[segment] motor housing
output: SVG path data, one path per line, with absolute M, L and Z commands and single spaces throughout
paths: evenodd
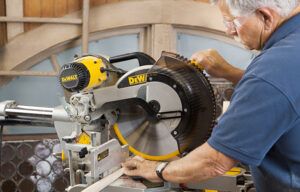
M 105 58 L 98 56 L 86 55 L 88 56 L 83 56 L 76 59 L 71 63 L 67 64 L 65 64 L 62 68 L 59 76 L 59 80 L 64 89 L 65 89 L 70 92 L 78 92 L 83 90 L 87 90 L 92 88 L 100 86 L 105 80 L 107 80 L 108 75 L 106 71 L 100 70 L 107 67 L 108 63 L 108 62 Z

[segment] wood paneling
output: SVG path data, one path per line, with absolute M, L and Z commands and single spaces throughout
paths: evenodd
M 6 25 L 7 27 L 6 23 L 0 23 L 0 47 L 2 47 L 7 41 L 7 30 Z M 6 8 L 5 4 L 5 0 L 0 0 L 0 16 L 6 16 L 6 11 L 5 6 Z
M 74 11 L 80 10 L 82 6 L 82 0 L 24 0 L 24 16 L 27 17 L 61 17 L 65 15 Z M 26 32 L 27 31 L 28 31 L 37 27 L 41 25 L 39 24 L 26 23 L 24 27 Z
M 41 17 L 53 17 L 54 15 L 54 7 L 55 9 L 54 2 L 56 1 L 52 0 L 45 0 L 41 1 Z
M 24 0 L 24 16 L 39 17 L 61 17 L 65 15 L 74 11 L 80 10 L 82 7 L 82 0 Z M 92 6 L 97 6 L 108 3 L 113 3 L 121 1 L 122 0 L 90 0 L 91 7 Z M 26 24 L 26 30 L 28 30 L 35 27 L 39 25 L 40 24 Z M 4 1 L 6 0 L 2 0 L 0 1 Z
M 67 1 L 68 7 L 68 13 L 70 13 L 81 9 L 82 5 L 82 0 L 69 0 Z
M 96 6 L 101 5 L 107 3 L 108 0 L 90 0 L 91 4 L 91 6 Z
M 61 17 L 67 14 L 81 9 L 82 7 L 82 1 L 84 0 L 24 0 L 24 16 L 37 17 Z M 116 3 L 122 1 L 132 1 L 130 0 L 90 0 L 90 6 L 97 6 L 109 3 Z M 32 29 L 40 25 L 40 24 L 25 23 L 25 31 L 31 30 Z M 209 2 L 209 0 L 195 0 L 193 1 L 205 2 Z M 0 0 L 1 1 L 6 1 L 4 0 Z
M 68 1 L 66 0 L 54 0 L 54 17 L 61 17 L 67 14 L 68 12 L 68 3 L 67 5 Z
M 41 0 L 24 0 L 24 16 L 33 17 L 41 17 L 42 8 L 41 5 Z M 26 23 L 24 26 L 24 30 L 27 31 L 39 26 L 41 25 L 39 24 Z

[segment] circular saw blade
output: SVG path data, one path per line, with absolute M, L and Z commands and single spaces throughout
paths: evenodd
M 167 53 L 163 53 L 160 59 L 146 73 L 143 69 L 129 73 L 119 82 L 121 88 L 136 86 L 128 84 L 129 77 L 137 77 L 142 75 L 147 77 L 147 81 L 142 82 L 145 89 L 139 89 L 140 95 L 139 99 L 143 100 L 147 105 L 151 105 L 151 101 L 158 102 L 160 106 L 158 115 L 171 115 L 174 119 L 161 118 L 153 120 L 154 115 L 151 110 L 146 112 L 139 104 L 133 105 L 131 103 L 119 105 L 120 112 L 118 120 L 114 127 L 115 132 L 119 140 L 124 144 L 128 144 L 130 151 L 136 155 L 142 156 L 143 158 L 151 160 L 166 160 L 179 155 L 183 155 L 193 150 L 197 147 L 206 142 L 215 123 L 215 101 L 211 85 L 203 72 L 194 66 L 186 59 L 175 54 Z M 179 115 L 173 112 L 179 113 Z
M 115 132 L 120 140 L 124 144 L 128 144 L 132 152 L 147 159 L 154 160 L 165 160 L 173 157 L 179 154 L 177 142 L 171 133 L 178 125 L 181 119 L 168 119 L 156 121 L 152 121 L 147 119 L 147 115 L 145 111 L 138 105 L 130 106 L 123 106 L 119 108 L 119 117 L 117 123 L 114 127 Z

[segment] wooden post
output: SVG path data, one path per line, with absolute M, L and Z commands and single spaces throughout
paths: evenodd
M 88 0 L 83 0 L 82 17 L 82 54 L 87 54 L 88 52 L 88 43 L 89 25 L 89 5 L 90 1 Z
M 6 16 L 9 17 L 18 17 L 22 18 L 23 16 L 23 0 L 6 0 Z M 24 32 L 24 27 L 23 23 L 7 23 L 7 36 L 8 40 L 12 39 L 14 37 L 19 34 Z
M 164 51 L 176 52 L 176 34 L 172 26 L 173 25 L 165 24 L 156 24 L 152 25 L 152 57 L 153 55 L 154 59 L 158 59 L 161 55 L 161 52 Z
M 58 63 L 57 56 L 55 55 L 51 55 L 50 58 L 52 66 L 55 72 L 59 73 L 60 72 L 60 68 L 61 68 L 59 64 Z

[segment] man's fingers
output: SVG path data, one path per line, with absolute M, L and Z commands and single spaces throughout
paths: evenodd
M 140 176 L 139 171 L 138 169 L 128 169 L 125 167 L 123 172 L 124 172 L 125 175 L 132 176 Z
M 142 163 L 146 160 L 141 157 L 137 156 L 134 157 L 129 159 L 124 163 L 123 162 L 122 166 L 127 168 L 130 169 L 137 169 L 139 167 L 140 163 Z
M 124 168 L 132 170 L 132 169 L 136 169 L 137 167 L 137 165 L 135 161 L 134 163 L 131 159 L 130 161 L 128 161 L 122 164 L 122 165 Z
M 141 161 L 136 159 L 137 158 L 132 158 L 131 160 L 127 161 L 124 163 L 122 163 L 122 167 L 124 168 L 124 174 L 128 175 L 129 176 L 140 176 L 140 171 L 139 169 Z
M 203 54 L 197 54 L 193 55 L 190 59 L 192 61 L 198 62 L 199 63 L 203 62 L 204 58 L 205 58 Z
M 136 169 L 137 169 L 139 165 L 141 162 L 140 161 L 135 159 L 130 159 L 132 160 L 127 161 L 121 165 L 124 167 L 131 170 Z
M 206 59 L 210 62 L 212 63 L 216 63 L 216 61 L 214 57 L 210 56 L 209 55 Z

